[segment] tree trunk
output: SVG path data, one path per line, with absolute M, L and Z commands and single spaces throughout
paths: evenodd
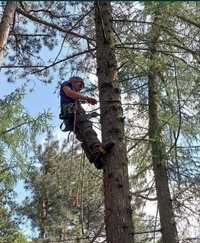
M 124 135 L 124 122 L 121 102 L 119 82 L 117 74 L 117 64 L 114 49 L 114 44 L 112 28 L 112 19 L 111 14 L 112 10 L 110 2 L 104 2 L 100 1 L 95 3 L 95 17 L 96 35 L 97 57 L 97 66 L 98 84 L 100 101 L 102 140 L 104 144 L 111 141 L 115 143 L 111 153 L 105 158 L 104 181 L 105 213 L 105 218 L 107 241 L 109 243 L 134 243 L 134 230 L 132 220 L 132 214 L 129 193 L 128 163 Z
M 16 1 L 7 1 L 3 14 L 0 25 L 0 64 L 2 63 L 3 59 L 3 54 L 5 45 L 6 45 L 9 34 L 10 29 L 13 23 L 14 15 L 17 5 Z
M 162 128 L 159 118 L 160 95 L 159 88 L 159 72 L 161 71 L 158 64 L 158 54 L 156 50 L 158 43 L 160 35 L 160 29 L 159 25 L 161 20 L 161 15 L 157 14 L 154 20 L 150 34 L 151 34 L 150 55 L 150 68 L 148 77 L 149 97 L 149 136 L 151 143 L 151 149 L 153 168 L 155 179 L 156 188 L 158 201 L 158 206 L 160 217 L 161 228 L 162 236 L 162 243 L 178 243 L 178 237 L 173 210 L 169 187 L 167 171 L 166 163 L 167 159 L 166 151 L 165 146 L 162 141 L 162 136 L 161 132 Z

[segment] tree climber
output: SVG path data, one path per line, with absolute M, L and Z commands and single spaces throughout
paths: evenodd
M 84 80 L 79 77 L 71 77 L 68 81 L 62 82 L 60 90 L 60 98 L 61 112 L 60 117 L 65 125 L 65 128 L 61 131 L 73 131 L 76 135 L 77 139 L 82 143 L 82 147 L 89 161 L 95 165 L 97 169 L 103 169 L 103 159 L 105 155 L 109 152 L 114 145 L 115 144 L 111 142 L 106 144 L 101 144 L 98 138 L 96 133 L 92 127 L 92 122 L 88 118 L 85 112 L 80 103 L 82 101 L 86 102 L 92 105 L 97 104 L 97 100 L 91 97 L 81 95 L 80 92 L 84 87 Z

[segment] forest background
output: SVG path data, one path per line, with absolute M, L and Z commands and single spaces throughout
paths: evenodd
M 86 159 L 79 143 L 72 134 L 62 133 L 59 129 L 59 84 L 74 75 L 81 76 L 86 82 L 85 94 L 95 96 L 100 102 L 96 107 L 84 106 L 89 113 L 94 110 L 101 114 L 103 105 L 101 89 L 98 79 L 102 80 L 97 72 L 100 61 L 105 62 L 107 57 L 98 58 L 101 43 L 100 32 L 106 40 L 107 35 L 105 23 L 107 11 L 112 14 L 112 37 L 111 48 L 116 56 L 118 80 L 123 108 L 124 136 L 128 161 L 129 198 L 132 212 L 131 216 L 134 224 L 132 228 L 135 242 L 155 243 L 200 242 L 199 205 L 199 175 L 200 171 L 199 152 L 200 147 L 199 140 L 199 68 L 200 54 L 199 35 L 200 25 L 199 2 L 111 2 L 112 12 L 109 3 L 93 2 L 28 2 L 2 2 L 0 12 L 1 16 L 0 35 L 1 79 L 0 104 L 1 108 L 0 151 L 0 243 L 53 242 L 112 242 L 112 235 L 104 221 L 104 188 L 102 182 L 106 180 L 102 171 L 98 171 Z M 104 125 L 102 118 L 92 118 L 94 127 L 100 138 Z M 100 14 L 100 25 L 102 31 L 98 32 L 98 10 Z

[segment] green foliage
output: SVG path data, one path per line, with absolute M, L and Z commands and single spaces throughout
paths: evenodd
M 1 154 L 2 158 L 5 158 L 5 152 L 7 152 L 6 156 L 8 156 L 8 150 L 10 154 L 10 158 L 12 158 L 13 162 L 17 163 L 21 162 L 25 162 L 25 157 L 30 150 L 30 140 L 33 140 L 37 134 L 41 133 L 47 126 L 47 122 L 51 117 L 50 112 L 45 112 L 40 114 L 35 118 L 31 117 L 25 110 L 22 104 L 22 100 L 25 95 L 25 87 L 16 90 L 4 98 L 5 99 L 0 100 L 0 106 L 1 112 L 0 117 L 1 117 L 0 140 L 0 146 Z
M 40 237 L 43 237 L 44 231 L 50 239 L 57 239 L 58 241 L 60 235 L 72 236 L 76 236 L 80 234 L 90 235 L 92 231 L 97 229 L 103 220 L 102 212 L 103 208 L 101 184 L 101 178 L 96 169 L 92 168 L 81 154 L 79 150 L 74 154 L 73 159 L 70 151 L 65 146 L 60 150 L 58 141 L 54 141 L 50 135 L 47 139 L 43 149 L 40 145 L 36 152 L 35 160 L 39 162 L 40 166 L 33 167 L 29 174 L 29 178 L 27 178 L 26 186 L 32 193 L 32 197 L 25 200 L 24 205 L 21 209 L 21 213 L 26 215 L 31 220 L 33 227 L 39 228 Z
M 27 239 L 25 237 L 22 233 L 17 232 L 15 235 L 15 238 L 13 242 L 16 243 L 28 243 Z
M 146 201 L 142 196 L 148 197 L 154 195 L 155 191 L 149 188 L 152 182 L 150 151 L 148 147 L 148 135 L 145 140 L 143 137 L 148 131 L 148 83 L 150 67 L 154 66 L 155 70 L 158 74 L 159 95 L 158 99 L 159 109 L 158 115 L 160 124 L 162 131 L 162 141 L 167 153 L 167 159 L 169 178 L 173 188 L 174 193 L 183 204 L 184 199 L 188 202 L 186 192 L 183 200 L 177 192 L 187 188 L 188 195 L 192 190 L 195 196 L 199 192 L 191 181 L 194 182 L 199 175 L 199 149 L 197 145 L 196 152 L 192 147 L 199 144 L 199 83 L 197 80 L 199 76 L 199 60 L 194 53 L 198 52 L 199 40 L 198 34 L 199 28 L 191 23 L 180 18 L 177 16 L 185 16 L 194 23 L 198 23 L 198 18 L 197 7 L 195 3 L 187 3 L 179 2 L 173 3 L 144 2 L 144 8 L 132 9 L 132 13 L 126 16 L 123 12 L 120 19 L 125 21 L 116 21 L 115 25 L 118 35 L 117 41 L 121 40 L 117 45 L 122 49 L 117 49 L 120 66 L 120 78 L 124 94 L 127 95 L 128 101 L 133 104 L 125 108 L 125 113 L 128 117 L 132 110 L 132 119 L 127 119 L 129 146 L 133 148 L 130 153 L 129 159 L 134 170 L 130 177 L 133 191 L 138 195 L 139 199 L 134 198 L 133 202 L 137 204 L 139 210 Z M 152 37 L 150 32 L 153 18 L 158 11 L 160 12 L 159 27 L 161 32 L 161 36 L 156 46 L 156 58 L 152 61 L 150 57 L 151 46 L 155 44 L 151 42 Z M 184 209 L 183 205 L 183 211 L 179 215 L 182 217 Z M 181 205 L 177 202 L 177 208 Z M 178 190 L 175 194 L 175 187 Z
M 198 145 L 200 124 L 199 113 L 200 104 L 199 99 L 200 92 L 199 71 L 199 29 L 195 24 L 199 25 L 199 2 L 150 2 L 139 3 L 127 2 L 113 3 L 113 20 L 116 37 L 116 43 L 115 48 L 119 66 L 119 76 L 123 93 L 126 97 L 124 108 L 126 119 L 127 142 L 128 148 L 134 147 L 129 154 L 129 161 L 134 171 L 130 177 L 132 189 L 138 192 L 134 205 L 137 209 L 141 209 L 146 200 L 140 198 L 141 194 L 147 196 L 154 194 L 154 186 L 150 187 L 149 177 L 152 178 L 150 148 L 148 138 L 148 81 L 150 67 L 154 66 L 159 73 L 159 118 L 162 130 L 162 140 L 168 153 L 168 160 L 170 181 L 173 187 L 174 198 L 181 201 L 183 206 L 185 197 L 180 199 L 180 192 L 181 186 L 186 195 L 190 189 L 192 194 L 198 196 L 198 190 L 194 185 L 198 184 L 199 168 L 199 147 L 194 152 L 193 146 Z M 68 234 L 79 234 L 81 226 L 80 220 L 81 208 L 73 209 L 74 195 L 82 193 L 84 216 L 84 231 L 89 232 L 99 226 L 97 220 L 102 221 L 102 195 L 99 176 L 88 164 L 84 164 L 77 153 L 73 162 L 68 151 L 59 151 L 58 142 L 50 141 L 37 155 L 31 162 L 38 164 L 39 157 L 40 168 L 30 167 L 27 183 L 27 188 L 33 192 L 33 198 L 27 199 L 24 203 L 23 213 L 29 216 L 34 226 L 52 233 L 53 236 L 57 236 L 60 229 L 66 229 L 64 219 L 68 224 Z M 7 74 L 10 81 L 16 81 L 18 77 L 30 79 L 31 71 L 38 71 L 33 76 L 48 84 L 59 75 L 60 81 L 72 73 L 87 75 L 87 72 L 95 72 L 96 66 L 93 52 L 81 55 L 40 72 L 34 65 L 45 66 L 55 64 L 56 60 L 64 59 L 74 53 L 95 47 L 95 41 L 86 40 L 60 32 L 56 29 L 32 21 L 21 15 L 17 14 L 17 21 L 12 30 L 12 34 L 9 39 L 7 51 L 7 64 L 14 65 L 34 66 L 30 69 L 8 69 Z M 0 101 L 0 116 L 1 120 L 0 137 L 0 188 L 6 198 L 15 181 L 14 174 L 20 170 L 24 171 L 24 164 L 28 163 L 24 155 L 27 155 L 34 142 L 35 135 L 46 127 L 46 118 L 50 117 L 49 112 L 40 114 L 35 118 L 30 117 L 20 103 L 25 94 L 25 89 L 19 89 Z M 93 3 L 83 4 L 79 2 L 31 2 L 27 1 L 19 4 L 28 12 L 39 18 L 63 28 L 68 29 L 73 28 L 74 32 L 87 36 L 94 40 L 94 14 L 92 10 L 85 18 L 84 14 L 90 10 Z M 152 44 L 151 37 L 152 20 L 157 12 L 160 12 L 159 25 L 161 36 L 157 46 L 157 54 L 155 60 L 151 61 L 149 55 Z M 46 221 L 42 217 L 42 203 L 47 197 L 51 206 Z M 145 216 L 141 214 L 135 220 L 137 229 L 146 229 L 146 225 L 140 223 L 140 218 Z M 48 161 L 48 173 L 44 174 L 45 165 L 44 161 Z M 7 130 L 25 122 L 25 124 L 9 132 Z M 81 187 L 82 175 L 85 181 Z M 185 17 L 192 21 L 185 20 L 179 16 Z M 45 53 L 49 49 L 49 58 Z M 57 51 L 58 55 L 54 55 L 53 51 Z M 97 215 L 97 208 L 101 209 Z M 176 207 L 180 208 L 179 201 Z
M 50 117 L 50 113 L 45 112 L 40 114 L 35 118 L 31 117 L 26 111 L 22 104 L 22 100 L 25 95 L 25 86 L 20 89 L 17 89 L 0 100 L 0 115 L 1 119 L 0 138 L 0 193 L 1 227 L 0 231 L 2 232 L 0 242 L 26 242 L 22 235 L 18 231 L 14 219 L 12 219 L 12 214 L 14 214 L 16 206 L 13 201 L 14 196 L 13 191 L 14 186 L 18 178 L 25 176 L 29 166 L 27 160 L 32 148 L 31 141 L 33 142 L 37 134 L 41 133 L 47 126 L 47 122 Z
M 19 230 L 17 224 L 13 223 L 10 218 L 11 218 L 11 213 L 10 213 L 5 209 L 0 207 L 0 243 L 28 243 L 28 242 L 25 237 Z

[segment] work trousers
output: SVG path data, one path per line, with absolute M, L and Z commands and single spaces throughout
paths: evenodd
M 98 153 L 96 145 L 100 144 L 101 143 L 98 138 L 97 135 L 97 134 L 92 127 L 92 122 L 88 119 L 85 111 L 79 102 L 77 102 L 75 107 L 75 111 L 72 119 L 74 123 L 73 130 L 76 136 L 76 138 L 83 144 L 81 144 L 84 151 L 88 159 L 91 163 L 93 163 Z M 64 119 L 64 122 L 68 122 L 67 120 L 65 121 Z

